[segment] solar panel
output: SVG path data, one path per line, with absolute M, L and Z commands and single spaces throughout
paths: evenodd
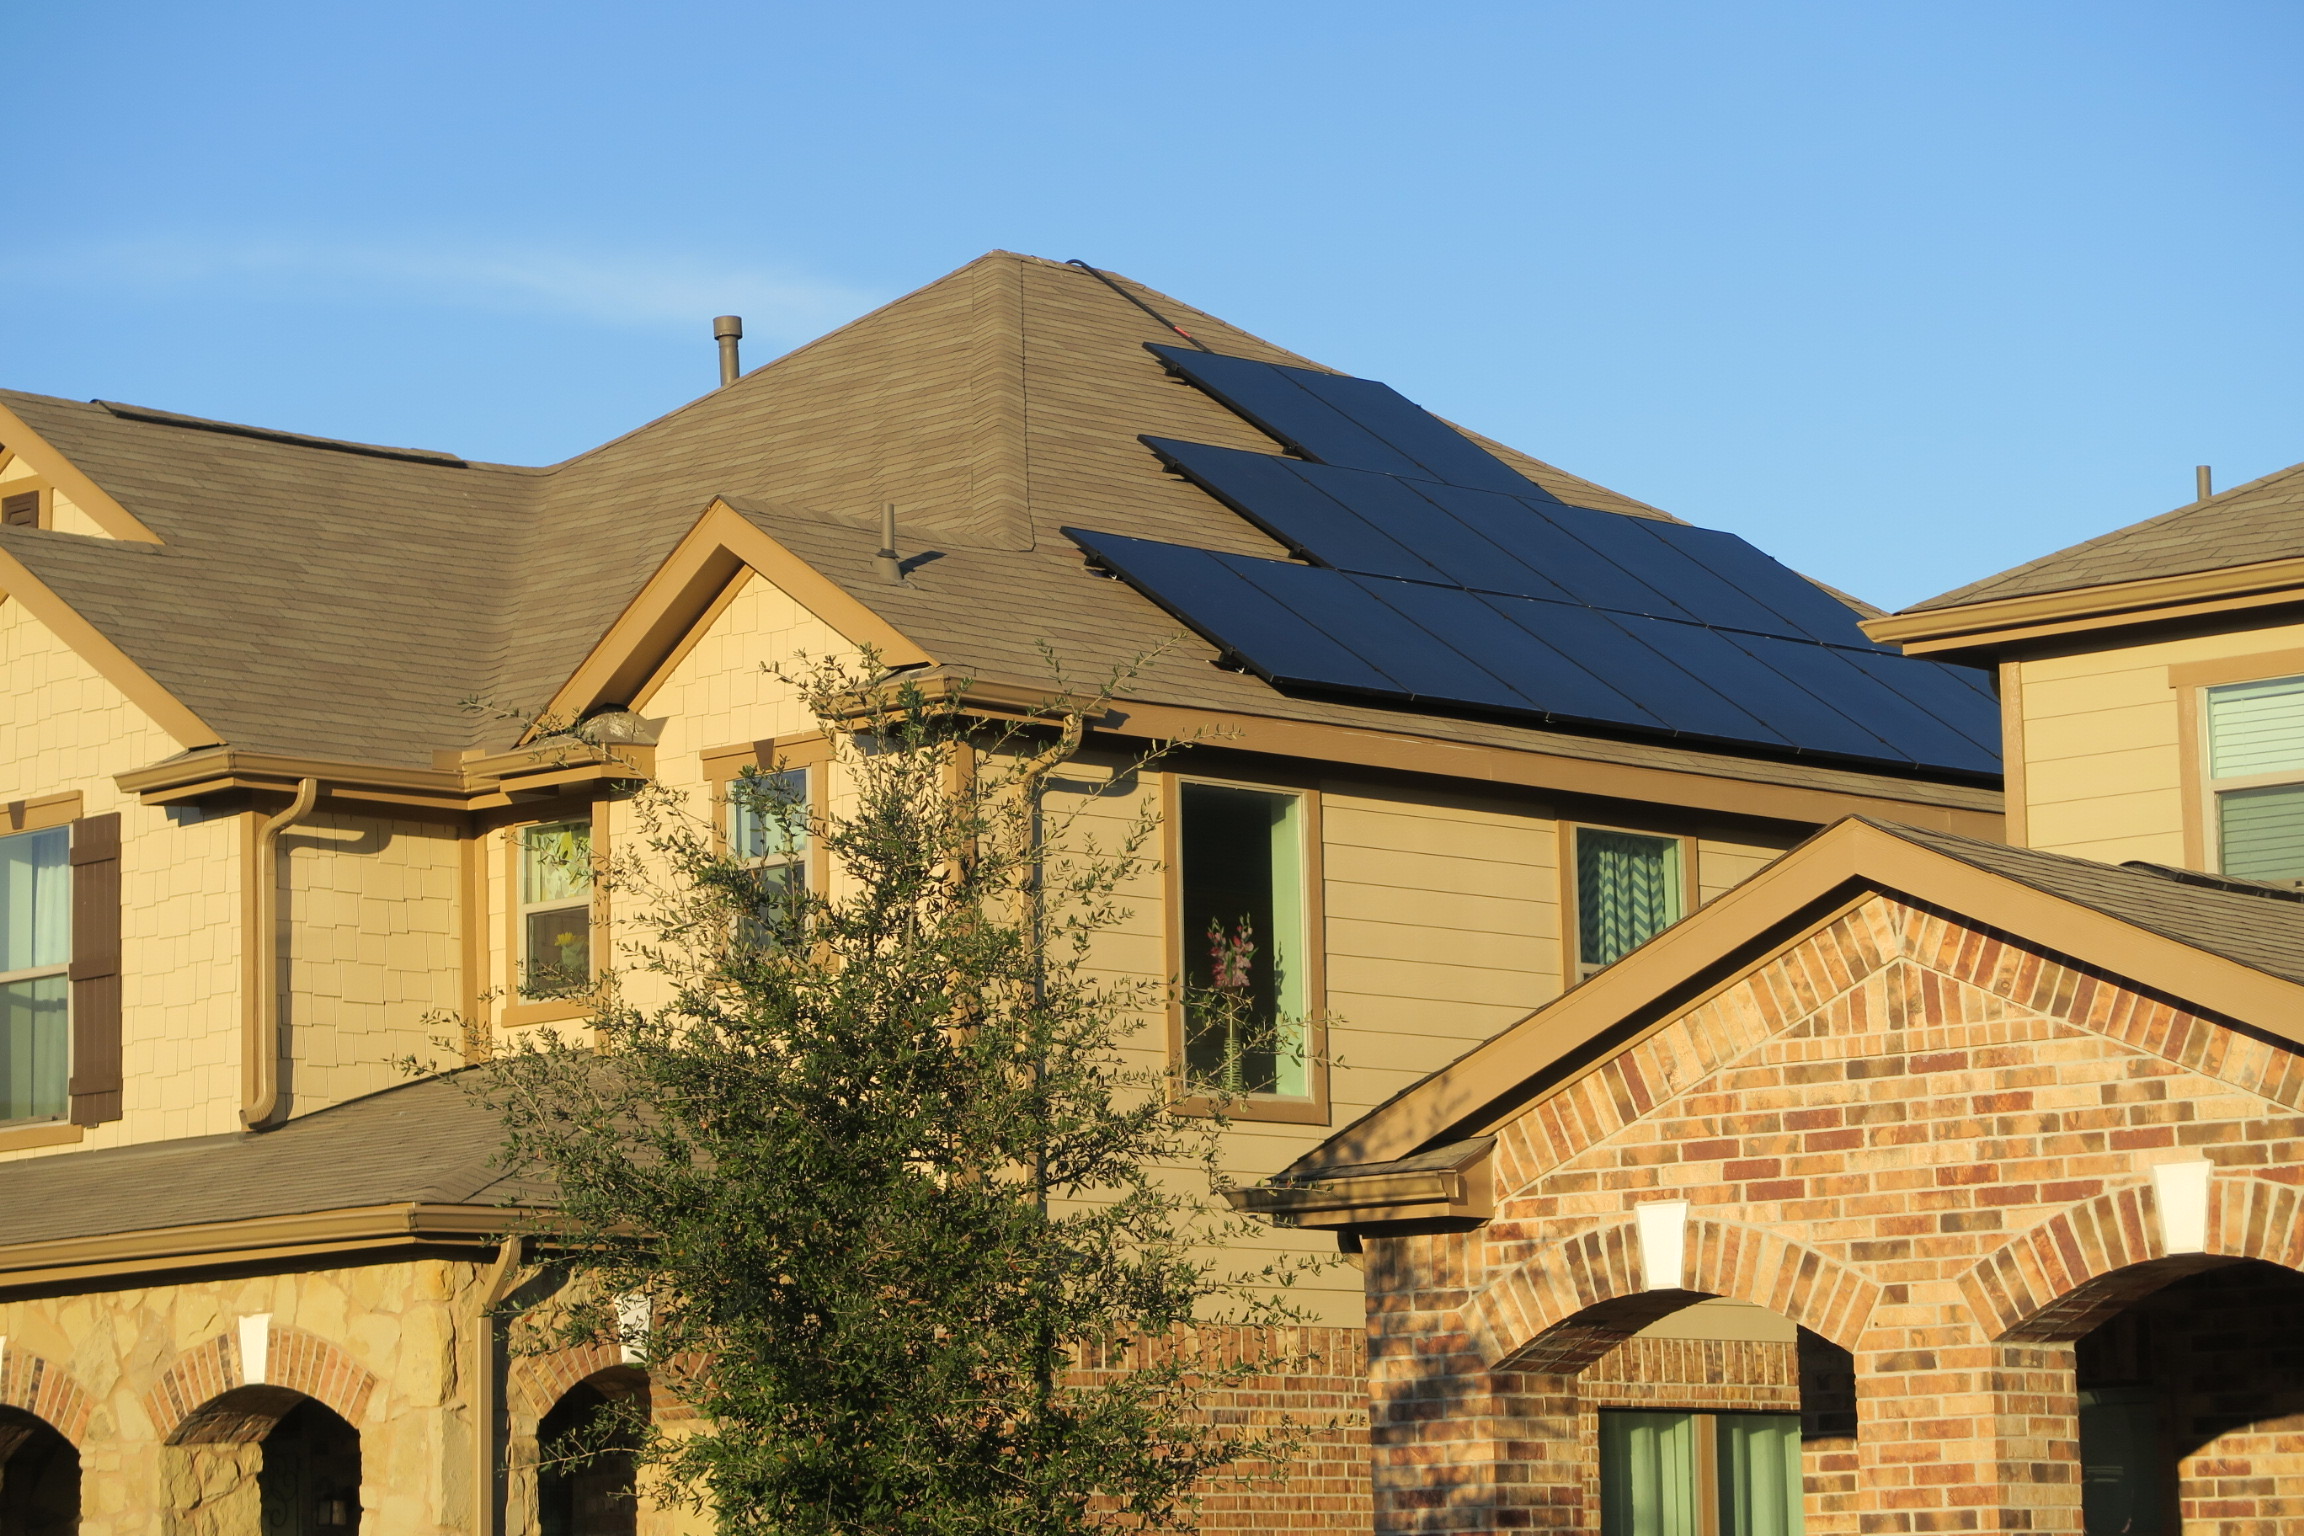
M 1550 499 L 1550 494 L 1426 410 L 1377 381 L 1149 343 L 1146 347 L 1171 368 L 1282 442 L 1318 462 Z
M 1998 771 L 1988 738 L 1998 716 L 1988 694 L 1940 663 L 1587 606 L 1213 552 L 1065 528 L 1094 561 L 1121 576 L 1246 669 L 1280 685 L 1744 744 L 1770 750 L 1979 774 Z

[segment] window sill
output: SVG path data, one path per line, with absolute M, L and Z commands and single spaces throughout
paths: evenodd
M 1330 1124 L 1330 1110 L 1323 1100 L 1253 1096 L 1222 1107 L 1202 1095 L 1174 1099 L 1170 1106 L 1172 1113 L 1209 1119 L 1220 1113 L 1230 1120 L 1244 1122 L 1322 1125 Z
M 4 1152 L 48 1146 L 77 1144 L 84 1139 L 84 1127 L 65 1121 L 42 1121 L 12 1125 L 0 1124 L 0 1152 Z
M 589 1018 L 593 1011 L 588 1000 L 577 998 L 506 1004 L 501 1007 L 494 1022 L 497 1028 L 521 1028 L 527 1026 Z

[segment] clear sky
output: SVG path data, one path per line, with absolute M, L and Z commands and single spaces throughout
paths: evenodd
M 750 365 L 998 246 L 1116 268 L 1331 365 L 1384 380 L 1442 413 L 1702 524 L 1736 530 L 1810 573 L 1895 606 L 2188 500 L 2196 462 L 2228 486 L 2304 459 L 2304 5 L 2233 0 L 1842 0 L 1099 3 L 509 3 L 1 2 L 9 211 L 0 245 L 0 384 L 515 462 L 551 462 L 625 430 L 713 384 L 712 314 L 743 313 Z

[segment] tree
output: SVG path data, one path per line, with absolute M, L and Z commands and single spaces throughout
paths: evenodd
M 1148 816 L 1100 848 L 1075 818 L 1048 819 L 1040 791 L 1102 701 L 1051 705 L 995 727 L 921 688 L 821 663 L 789 676 L 834 741 L 842 810 L 819 817 L 776 771 L 735 786 L 736 846 L 667 791 L 638 791 L 646 850 L 605 870 L 621 904 L 641 898 L 651 937 L 631 950 L 630 985 L 603 989 L 591 1039 L 545 1039 L 482 1069 L 479 1089 L 506 1117 L 510 1164 L 557 1187 L 544 1250 L 562 1282 L 532 1319 L 560 1342 L 620 1339 L 701 1415 L 697 1434 L 644 1436 L 639 1455 L 734 1532 L 1051 1536 L 1113 1528 L 1188 1529 L 1199 1489 L 1230 1462 L 1284 1456 L 1288 1432 L 1218 1428 L 1200 1408 L 1206 1394 L 1286 1360 L 1213 1356 L 1192 1346 L 1195 1323 L 1269 1327 L 1297 1320 L 1281 1266 L 1230 1275 L 1217 1254 L 1238 1228 L 1211 1198 L 1220 1121 L 1177 1116 L 1162 1071 L 1128 1064 L 1124 1043 L 1167 1005 L 1165 987 L 1093 971 L 1091 942 L 1124 917 L 1119 890 L 1146 862 Z M 814 890 L 785 856 L 819 841 L 839 878 Z M 1125 1356 L 1136 1369 L 1088 1372 L 1080 1366 Z M 630 1006 L 643 978 L 663 1000 Z

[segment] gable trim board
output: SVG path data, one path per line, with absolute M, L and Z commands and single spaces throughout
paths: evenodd
M 181 746 L 189 749 L 219 744 L 223 737 L 162 685 L 5 548 L 0 548 L 0 600 L 16 599 L 34 617 Z
M 647 701 L 734 594 L 734 586 L 748 574 L 759 574 L 848 640 L 876 650 L 884 667 L 932 665 L 931 656 L 869 607 L 747 518 L 743 499 L 717 496 L 546 706 L 546 719 L 573 720 L 606 703 L 638 708 Z
M 68 458 L 54 448 L 5 403 L 0 403 L 0 443 L 8 452 L 23 459 L 51 488 L 59 490 L 111 536 L 124 541 L 157 544 L 164 542 Z
M 1885 895 L 1950 912 L 2250 1028 L 2304 1047 L 2304 985 L 1925 846 L 1893 827 L 1852 818 L 1829 828 L 1626 958 L 1367 1115 L 1294 1164 L 1283 1179 L 1314 1179 L 1326 1168 L 1373 1168 L 1439 1143 L 1486 1133 L 1540 1099 L 1551 1096 L 1828 925 L 1870 896 Z

